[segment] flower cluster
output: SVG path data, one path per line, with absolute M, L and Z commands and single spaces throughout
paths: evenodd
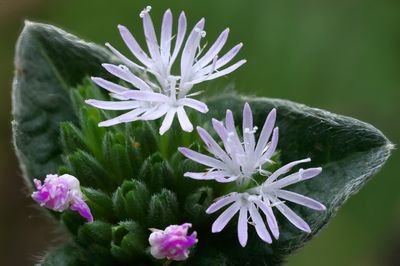
M 150 229 L 153 231 L 149 238 L 149 242 L 151 246 L 150 252 L 154 257 L 158 259 L 162 259 L 166 258 L 169 260 L 181 261 L 187 259 L 189 255 L 189 249 L 198 242 L 197 235 L 196 231 L 189 235 L 188 234 L 188 229 L 192 226 L 189 222 L 181 225 L 171 225 L 167 227 L 164 231 L 157 229 Z
M 285 187 L 317 176 L 323 170 L 319 168 L 300 169 L 296 172 L 280 178 L 300 163 L 311 162 L 309 158 L 288 163 L 272 173 L 265 171 L 265 166 L 272 163 L 271 158 L 275 151 L 278 141 L 278 127 L 274 128 L 276 117 L 276 109 L 269 112 L 256 144 L 255 135 L 257 128 L 253 124 L 252 110 L 247 102 L 244 107 L 242 129 L 244 138 L 240 138 L 234 123 L 232 112 L 228 110 L 226 114 L 225 124 L 215 119 L 212 120 L 213 127 L 223 143 L 225 150 L 221 148 L 215 140 L 202 128 L 198 127 L 197 130 L 207 149 L 214 157 L 208 156 L 186 148 L 179 148 L 180 152 L 189 159 L 209 167 L 206 172 L 186 172 L 185 176 L 200 180 L 213 180 L 224 183 L 235 181 L 242 192 L 233 192 L 215 201 L 206 211 L 209 215 L 229 205 L 215 221 L 212 226 L 212 232 L 216 233 L 222 231 L 231 219 L 239 212 L 238 225 L 237 229 L 239 241 L 242 246 L 246 245 L 248 237 L 248 222 L 250 218 L 260 238 L 267 243 L 272 243 L 271 233 L 275 240 L 279 238 L 279 232 L 278 223 L 272 210 L 274 206 L 280 212 L 295 226 L 301 230 L 310 233 L 311 229 L 307 223 L 292 210 L 288 207 L 285 201 L 289 201 L 298 204 L 320 211 L 325 210 L 325 206 L 317 201 L 297 193 L 286 190 Z M 254 178 L 255 174 L 267 178 L 262 184 L 258 184 Z M 260 211 L 265 217 L 265 223 Z M 251 187 L 251 183 L 257 184 Z M 271 234 L 267 230 L 267 224 Z
M 34 183 L 36 187 L 37 191 L 32 193 L 32 198 L 38 203 L 42 206 L 47 208 L 58 212 L 62 212 L 67 209 L 72 209 L 70 210 L 77 211 L 82 216 L 89 222 L 93 222 L 93 217 L 90 210 L 88 206 L 84 201 L 82 192 L 81 192 L 79 180 L 71 175 L 65 174 L 60 176 L 56 175 L 47 175 L 45 180 L 43 184 L 40 180 L 34 178 Z
M 185 41 L 187 26 L 187 21 L 184 11 L 179 15 L 178 26 L 175 37 L 172 33 L 173 23 L 172 11 L 168 10 L 164 13 L 161 30 L 160 40 L 159 42 L 149 13 L 152 7 L 148 6 L 139 14 L 142 19 L 148 54 L 143 50 L 134 37 L 126 27 L 121 25 L 118 26 L 122 39 L 139 63 L 136 63 L 129 59 L 107 42 L 106 46 L 122 61 L 122 65 L 103 64 L 104 68 L 113 75 L 132 85 L 136 89 L 132 89 L 98 77 L 92 77 L 93 81 L 99 86 L 110 92 L 111 97 L 119 101 L 103 101 L 92 99 L 85 101 L 90 105 L 107 110 L 131 110 L 117 117 L 101 122 L 98 126 L 107 126 L 139 120 L 155 120 L 165 116 L 159 131 L 162 136 L 171 126 L 176 114 L 183 130 L 189 132 L 193 131 L 193 126 L 186 113 L 185 107 L 191 108 L 202 113 L 208 112 L 207 104 L 192 98 L 197 93 L 190 93 L 194 85 L 226 75 L 237 69 L 247 61 L 241 60 L 227 67 L 226 66 L 234 58 L 241 48 L 242 44 L 237 45 L 223 55 L 219 56 L 228 38 L 229 29 L 225 29 L 210 48 L 202 55 L 204 48 L 200 43 L 202 38 L 206 36 L 204 29 L 205 20 L 201 19 L 193 28 Z M 180 71 L 178 75 L 172 73 L 172 68 L 179 54 L 181 54 Z M 138 75 L 139 72 L 144 73 L 149 73 L 154 79 L 143 78 Z M 175 41 L 172 49 L 173 40 Z

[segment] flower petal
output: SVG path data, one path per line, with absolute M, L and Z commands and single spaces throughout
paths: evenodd
M 178 119 L 182 129 L 187 132 L 192 132 L 193 130 L 193 126 L 188 117 L 183 107 L 181 106 L 177 108 L 177 113 Z
M 252 111 L 248 103 L 246 102 L 244 106 L 243 113 L 243 121 L 242 126 L 243 138 L 245 150 L 248 155 L 254 152 L 255 142 L 255 138 L 253 128 L 253 120 Z
M 260 157 L 268 142 L 274 127 L 276 119 L 276 110 L 274 107 L 269 113 L 266 119 L 260 134 L 255 151 L 255 156 Z
M 309 208 L 321 211 L 327 210 L 325 206 L 319 202 L 315 200 L 297 193 L 285 190 L 277 190 L 276 193 L 277 197 L 293 202 L 297 204 L 305 206 Z
M 180 105 L 187 106 L 198 111 L 202 113 L 206 113 L 208 112 L 208 108 L 206 104 L 200 101 L 194 99 L 188 98 L 183 98 L 178 101 L 178 102 Z
M 135 68 L 143 70 L 145 69 L 143 67 L 138 65 L 134 62 L 128 58 L 120 52 L 109 43 L 106 43 L 105 46 L 109 48 L 119 59 L 127 65 L 132 67 Z
M 282 188 L 290 185 L 296 183 L 309 179 L 310 179 L 320 174 L 322 170 L 323 169 L 319 167 L 317 168 L 311 168 L 303 170 L 302 169 L 295 173 L 285 177 L 275 182 L 270 185 L 271 188 Z
M 111 64 L 102 64 L 102 65 L 107 71 L 115 76 L 124 80 L 130 83 L 134 86 L 141 90 L 147 91 L 151 91 L 152 90 L 148 84 L 141 79 L 135 76 L 127 67 L 122 65 L 118 66 Z
M 104 121 L 101 122 L 97 125 L 100 127 L 106 127 L 111 126 L 125 122 L 129 122 L 137 120 L 139 115 L 144 112 L 146 111 L 142 109 L 135 109 L 126 113 L 111 119 Z M 120 121 L 123 120 L 125 121 Z
M 187 172 L 183 175 L 186 177 L 189 177 L 198 180 L 212 180 L 218 178 L 222 178 L 228 175 L 227 174 L 225 171 L 221 171 L 217 170 L 218 171 L 200 172 Z
M 160 135 L 162 135 L 171 127 L 176 111 L 175 109 L 170 109 L 167 113 L 165 117 L 159 130 Z
M 306 158 L 306 159 L 299 160 L 291 162 L 281 167 L 277 170 L 270 176 L 268 178 L 265 182 L 265 184 L 270 184 L 276 180 L 279 176 L 288 172 L 295 166 L 302 163 L 309 162 L 312 160 L 310 158 Z
M 121 94 L 123 95 L 123 96 L 131 99 L 143 101 L 153 102 L 157 102 L 168 103 L 170 100 L 171 99 L 163 94 L 147 91 L 130 90 Z
M 231 203 L 236 201 L 240 195 L 238 193 L 234 192 L 232 192 L 220 198 L 216 201 L 210 205 L 206 211 L 207 214 L 210 214 L 215 212 L 226 206 Z
M 225 44 L 229 34 L 229 28 L 226 28 L 220 35 L 214 43 L 203 57 L 197 61 L 197 62 L 193 67 L 198 70 L 204 67 L 212 61 L 218 54 L 221 50 Z
M 187 26 L 187 22 L 186 17 L 184 12 L 181 12 L 178 23 L 178 28 L 177 33 L 175 46 L 170 61 L 170 66 L 173 64 L 179 52 L 183 42 L 186 32 Z
M 164 14 L 162 24 L 161 36 L 160 41 L 160 47 L 161 57 L 164 64 L 167 65 L 170 57 L 172 36 L 172 20 L 173 20 L 171 11 L 169 8 Z
M 236 202 L 233 204 L 222 213 L 214 222 L 212 226 L 212 232 L 214 233 L 221 232 L 227 224 L 232 218 L 239 210 L 241 206 L 239 202 Z
M 243 206 L 240 209 L 238 223 L 237 229 L 238 231 L 238 238 L 240 243 L 242 247 L 245 247 L 247 242 L 248 236 L 248 218 L 247 211 L 248 213 L 247 207 Z
M 228 74 L 234 71 L 247 62 L 247 61 L 243 59 L 230 66 L 209 76 L 206 80 L 212 80 Z
M 275 151 L 277 147 L 279 136 L 279 128 L 276 127 L 273 131 L 272 139 L 264 154 L 262 155 L 260 160 L 260 164 L 263 164 L 269 161 Z M 261 152 L 263 152 L 262 150 Z
M 143 21 L 143 27 L 148 49 L 153 60 L 156 62 L 159 60 L 160 56 L 159 46 L 154 28 L 151 17 L 149 13 L 150 12 L 144 12 Z
M 283 203 L 284 204 L 280 204 L 276 205 L 276 207 L 292 224 L 301 230 L 306 232 L 310 234 L 311 230 L 308 224 L 292 210 L 287 206 Z
M 219 169 L 223 169 L 225 168 L 225 164 L 222 162 L 216 159 L 200 153 L 187 148 L 181 147 L 177 149 L 186 157 L 194 161 L 207 166 Z
M 276 218 L 271 207 L 270 208 L 269 200 L 267 199 L 264 200 L 268 202 L 266 202 L 259 200 L 254 200 L 254 202 L 263 212 L 266 215 L 268 226 L 276 240 L 277 239 L 279 238 L 279 229 Z
M 142 49 L 133 36 L 130 32 L 126 27 L 122 25 L 118 25 L 118 28 L 120 32 L 120 34 L 125 43 L 134 56 L 145 65 L 145 66 L 150 67 L 152 63 L 148 56 Z
M 265 224 L 262 218 L 256 208 L 253 202 L 248 203 L 250 204 L 249 210 L 250 216 L 252 220 L 255 225 L 256 231 L 260 238 L 264 241 L 268 243 L 272 243 L 272 239 L 266 228 Z
M 215 155 L 215 156 L 223 161 L 228 165 L 232 164 L 232 160 L 231 159 L 226 153 L 216 142 L 208 133 L 207 131 L 200 127 L 196 127 L 199 135 L 205 144 L 209 151 Z
M 188 74 L 191 71 L 193 63 L 195 58 L 196 52 L 199 46 L 201 38 L 201 35 L 199 31 L 202 31 L 204 27 L 205 21 L 203 17 L 196 25 L 195 25 L 188 38 L 182 52 L 181 63 L 181 83 L 183 82 L 187 82 Z
M 96 77 L 91 77 L 92 81 L 97 85 L 103 88 L 112 93 L 120 94 L 129 90 L 128 88 L 122 86 L 109 81 L 102 78 Z
M 112 101 L 103 101 L 91 99 L 87 100 L 84 102 L 95 107 L 98 108 L 106 110 L 123 110 L 134 109 L 140 106 L 140 103 L 137 101 L 116 101 L 118 102 Z
M 78 197 L 74 197 L 72 203 L 70 207 L 71 210 L 78 211 L 81 216 L 85 218 L 88 222 L 93 222 L 93 217 L 91 213 L 90 209 L 86 203 L 80 198 Z
M 163 104 L 158 106 L 141 115 L 140 120 L 154 120 L 159 118 L 163 116 L 167 113 L 170 108 L 170 106 L 166 104 Z

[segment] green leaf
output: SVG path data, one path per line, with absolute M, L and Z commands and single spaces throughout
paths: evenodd
M 158 229 L 162 229 L 170 225 L 176 224 L 180 221 L 179 208 L 179 204 L 175 194 L 169 190 L 163 189 L 161 192 L 152 196 L 149 206 L 148 217 L 148 223 L 149 227 Z
M 245 102 L 249 103 L 253 111 L 254 124 L 261 128 L 269 111 L 273 108 L 278 109 L 277 125 L 280 131 L 278 148 L 281 152 L 280 156 L 282 164 L 295 160 L 310 157 L 313 161 L 306 166 L 320 166 L 324 169 L 321 174 L 311 180 L 299 183 L 293 186 L 292 190 L 315 199 L 326 205 L 328 211 L 322 212 L 314 211 L 298 205 L 291 206 L 293 210 L 306 220 L 311 225 L 312 234 L 306 234 L 295 228 L 278 214 L 278 221 L 281 232 L 280 238 L 272 246 L 261 243 L 257 238 L 250 238 L 246 251 L 266 249 L 264 256 L 258 257 L 253 263 L 269 262 L 280 263 L 286 257 L 316 235 L 319 231 L 335 214 L 343 203 L 354 194 L 374 175 L 379 171 L 388 158 L 394 146 L 380 131 L 368 124 L 352 118 L 334 114 L 326 111 L 284 100 L 263 98 L 255 98 L 224 96 L 208 101 L 210 112 L 207 116 L 223 119 L 227 108 L 233 110 L 238 126 L 242 119 L 242 110 Z M 227 251 L 236 261 L 247 261 L 246 254 L 241 247 L 231 244 Z
M 113 204 L 111 198 L 106 194 L 98 190 L 97 190 L 90 188 L 82 188 L 82 190 L 86 198 L 86 202 L 88 205 L 95 219 L 111 220 L 111 221 L 115 220 L 113 211 Z
M 78 266 L 86 266 L 92 265 L 86 259 L 82 250 L 76 245 L 72 243 L 68 243 L 51 251 L 37 264 L 43 266 L 69 266 L 73 265 Z
M 138 260 L 143 258 L 145 255 L 145 251 L 148 244 L 147 235 L 139 225 L 135 222 L 131 221 L 126 221 L 128 222 L 123 222 L 116 226 L 112 228 L 112 233 L 113 241 L 111 245 L 111 253 L 117 258 L 121 261 L 125 263 L 131 263 Z
M 60 130 L 60 122 L 67 121 L 76 122 L 78 118 L 73 111 L 68 91 L 73 87 L 81 83 L 84 78 L 89 75 L 98 75 L 107 76 L 100 66 L 101 63 L 115 61 L 105 49 L 95 44 L 85 42 L 74 36 L 54 26 L 27 21 L 17 43 L 15 62 L 15 75 L 13 85 L 13 126 L 14 142 L 19 160 L 25 177 L 30 185 L 33 179 L 51 173 L 56 173 L 61 163 L 61 146 L 59 142 Z

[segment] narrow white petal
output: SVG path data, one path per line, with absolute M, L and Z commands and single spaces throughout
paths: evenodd
M 224 169 L 225 168 L 225 164 L 222 162 L 216 159 L 203 154 L 197 152 L 187 148 L 181 147 L 178 150 L 186 157 L 194 161 L 207 166 L 214 168 L 220 169 Z
M 299 170 L 299 171 L 295 173 L 285 177 L 275 182 L 270 185 L 271 188 L 282 188 L 305 180 L 310 179 L 320 174 L 322 170 L 323 169 L 319 167 L 317 168 L 310 168 L 303 170 Z
M 159 60 L 160 56 L 159 46 L 153 24 L 149 12 L 145 12 L 144 14 L 143 21 L 143 27 L 148 49 L 153 60 L 156 62 Z
M 214 179 L 218 182 L 223 183 L 227 183 L 232 182 L 237 180 L 239 176 L 236 174 L 237 175 L 228 174 L 228 175 L 217 177 Z
M 175 116 L 176 110 L 172 110 L 170 109 L 167 113 L 165 117 L 159 130 L 160 135 L 162 135 L 168 130 L 169 130 L 172 124 L 174 116 Z
M 263 220 L 258 211 L 254 205 L 254 203 L 250 202 L 250 206 L 249 210 L 250 216 L 252 220 L 255 225 L 256 231 L 260 238 L 264 241 L 268 243 L 272 243 L 272 239 L 266 228 L 265 224 Z
M 201 19 L 194 27 L 189 36 L 182 52 L 181 63 L 181 72 L 182 80 L 183 82 L 187 82 L 188 73 L 190 72 L 194 61 L 197 49 L 198 49 L 201 38 L 201 35 L 199 31 L 202 31 L 204 27 L 205 20 Z
M 151 89 L 148 84 L 141 79 L 136 76 L 125 66 L 118 66 L 111 64 L 102 64 L 103 67 L 110 73 L 116 76 L 117 77 L 122 79 L 130 83 L 134 86 L 141 90 L 145 90 L 150 91 Z
M 182 129 L 187 132 L 192 132 L 193 130 L 193 126 L 188 117 L 183 107 L 181 106 L 177 108 L 177 113 L 178 119 Z
M 227 110 L 226 113 L 226 122 L 225 120 L 227 131 L 228 129 L 228 142 L 230 142 L 230 147 L 232 147 L 233 151 L 231 152 L 239 154 L 244 154 L 244 150 L 237 133 L 234 121 L 232 112 L 229 110 Z
M 289 191 L 283 190 L 277 190 L 276 193 L 277 197 L 293 202 L 297 204 L 305 206 L 309 208 L 321 211 L 327 210 L 325 206 L 319 202 L 315 200 L 297 193 Z
M 129 111 L 129 112 L 111 119 L 104 121 L 103 121 L 99 123 L 99 127 L 106 127 L 111 126 L 122 123 L 124 123 L 120 120 L 122 119 L 126 120 L 123 122 L 129 122 L 137 120 L 138 115 L 139 115 L 145 111 L 146 110 L 138 109 L 134 109 L 136 110 Z
M 168 9 L 164 14 L 163 18 L 161 34 L 160 43 L 161 57 L 164 64 L 167 65 L 168 61 L 169 61 L 171 49 L 172 33 L 172 27 L 173 19 L 172 14 L 170 9 Z
M 178 29 L 177 33 L 175 46 L 170 61 L 170 66 L 173 64 L 182 46 L 183 41 L 186 33 L 187 26 L 187 22 L 186 17 L 184 12 L 181 12 L 178 23 Z
M 132 66 L 131 67 L 143 70 L 144 68 L 141 66 L 132 61 L 120 52 L 109 43 L 104 44 L 123 62 L 128 66 Z
M 266 202 L 259 200 L 255 200 L 254 203 L 262 210 L 265 215 L 267 219 L 268 226 L 276 240 L 277 239 L 279 238 L 279 228 L 277 223 L 276 218 L 271 207 L 270 208 L 269 200 L 267 199 L 265 199 Z
M 220 198 L 216 201 L 210 205 L 206 211 L 207 214 L 210 214 L 215 212 L 226 206 L 231 203 L 237 200 L 239 196 L 239 194 L 235 192 L 232 192 Z
M 260 163 L 261 165 L 270 160 L 271 157 L 275 151 L 277 147 L 279 136 L 279 129 L 277 128 L 276 127 L 273 131 L 273 133 L 271 141 L 267 149 L 263 155 L 262 153 L 261 159 L 258 155 L 258 158 L 260 158 Z M 262 150 L 261 152 L 263 152 Z
M 202 113 L 206 113 L 208 112 L 208 108 L 206 104 L 200 101 L 194 99 L 188 98 L 183 98 L 178 101 L 178 102 L 180 105 L 187 106 L 198 111 Z
M 213 127 L 214 129 L 217 133 L 220 138 L 223 142 L 225 150 L 229 153 L 231 153 L 232 149 L 232 147 L 230 147 L 230 142 L 228 142 L 228 140 L 229 134 L 227 130 L 224 126 L 222 122 L 217 120 L 213 118 L 212 121 Z
M 217 60 L 216 64 L 215 65 L 215 69 L 218 69 L 224 66 L 228 63 L 235 57 L 242 47 L 243 46 L 242 42 L 234 47 L 223 56 Z M 210 73 L 212 66 L 210 65 L 198 71 L 197 75 L 196 73 L 196 78 L 207 75 L 207 73 Z
M 284 204 L 279 204 L 275 206 L 292 224 L 301 230 L 306 232 L 310 234 L 311 230 L 308 224 L 292 210 L 287 206 Z
M 112 101 L 104 101 L 92 99 L 88 99 L 90 100 L 85 100 L 86 103 L 95 107 L 98 108 L 106 110 L 123 110 L 134 109 L 140 106 L 140 103 L 136 101 L 120 101 L 116 102 Z
M 113 98 L 119 100 L 123 101 L 130 100 L 130 99 L 119 94 L 113 93 L 108 94 Z
M 276 118 L 276 110 L 274 107 L 269 113 L 266 119 L 260 134 L 255 151 L 255 155 L 256 155 L 258 159 L 261 155 L 270 138 L 272 132 L 275 124 Z
M 247 212 L 248 212 L 247 207 L 242 206 L 240 209 L 238 223 L 238 228 L 237 226 L 238 234 L 238 238 L 240 243 L 242 247 L 245 247 L 247 242 L 248 236 L 248 220 L 247 222 L 248 217 Z
M 213 74 L 209 76 L 206 80 L 210 80 L 215 79 L 228 74 L 234 71 L 240 67 L 242 65 L 248 61 L 245 60 L 241 60 L 237 62 L 229 67 L 226 68 Z
M 96 77 L 91 77 L 92 81 L 97 85 L 103 88 L 112 93 L 120 94 L 129 90 L 128 88 L 122 86 L 109 81 L 102 78 Z
M 118 28 L 120 32 L 120 34 L 125 43 L 134 56 L 145 65 L 148 67 L 150 67 L 152 63 L 151 62 L 151 61 L 147 55 L 142 49 L 133 36 L 130 32 L 126 27 L 122 25 L 118 25 Z
M 226 153 L 216 142 L 208 133 L 207 131 L 200 127 L 197 127 L 197 130 L 199 135 L 207 147 L 209 151 L 215 155 L 215 156 L 223 161 L 227 164 L 232 164 L 231 159 Z
M 222 171 L 218 170 L 217 171 L 201 172 L 187 172 L 183 175 L 186 177 L 189 177 L 198 180 L 213 180 L 217 178 L 222 178 L 228 175 L 226 171 Z
M 165 104 L 163 104 L 158 106 L 157 106 L 153 109 L 152 110 L 147 112 L 142 115 L 141 114 L 140 120 L 155 120 L 165 115 L 170 108 L 169 105 Z
M 228 63 L 235 57 L 242 47 L 244 45 L 241 43 L 235 46 L 223 56 L 219 58 L 219 59 L 216 64 L 216 68 L 218 69 L 218 68 L 222 67 Z
M 194 68 L 200 69 L 204 67 L 212 61 L 218 54 L 221 50 L 225 44 L 229 34 L 229 29 L 225 29 L 220 35 L 204 56 L 194 65 Z
M 255 143 L 255 139 L 253 131 L 253 120 L 252 111 L 249 104 L 246 102 L 244 106 L 243 113 L 242 129 L 243 135 L 244 145 L 246 153 L 249 154 L 254 151 Z
M 312 160 L 310 158 L 306 158 L 306 159 L 299 160 L 291 162 L 281 167 L 277 170 L 270 176 L 268 178 L 265 183 L 268 184 L 270 184 L 276 180 L 279 176 L 288 172 L 295 166 L 302 163 L 309 162 Z
M 212 232 L 215 233 L 222 231 L 227 224 L 232 218 L 239 210 L 241 206 L 239 202 L 236 202 L 233 204 L 222 213 L 214 222 L 212 226 Z
M 143 101 L 156 102 L 160 102 L 167 103 L 170 101 L 169 97 L 165 96 L 164 94 L 147 91 L 129 90 L 131 91 L 129 91 L 122 93 L 123 96 L 131 99 Z

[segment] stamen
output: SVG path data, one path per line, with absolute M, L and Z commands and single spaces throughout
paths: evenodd
M 245 128 L 244 133 L 249 134 L 255 134 L 258 129 L 257 125 L 256 127 L 255 125 L 251 131 L 250 128 Z
M 206 37 L 206 31 L 202 30 L 199 28 L 195 28 L 195 30 L 194 28 L 195 32 L 199 33 L 202 38 Z
M 145 18 L 143 17 L 150 12 L 152 8 L 151 6 L 147 6 L 147 7 L 143 9 L 140 13 L 139 17 L 141 18 Z
M 299 181 L 303 179 L 303 175 L 302 177 L 304 170 L 305 169 L 301 168 L 299 170 L 299 175 L 298 179 Z

